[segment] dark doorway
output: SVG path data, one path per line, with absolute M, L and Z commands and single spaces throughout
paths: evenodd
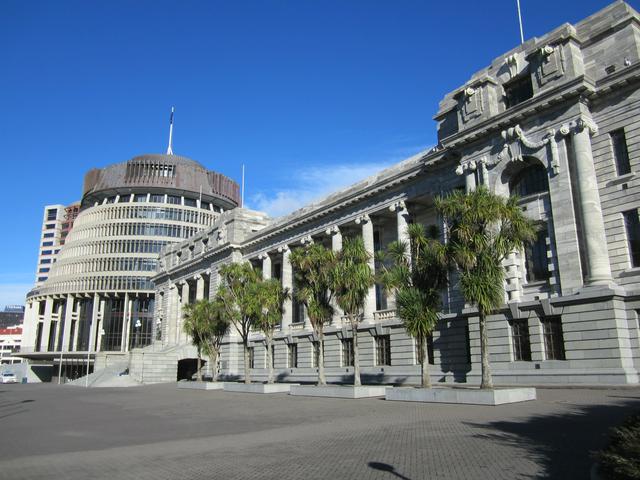
M 187 380 L 191 380 L 193 376 L 197 371 L 197 358 L 187 358 L 178 361 L 177 378 L 178 381 L 185 379 Z

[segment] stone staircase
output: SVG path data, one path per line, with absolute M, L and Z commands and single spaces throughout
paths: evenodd
M 197 355 L 195 347 L 187 344 L 176 345 L 164 347 L 155 344 L 141 349 L 135 349 L 130 352 L 129 373 L 132 379 L 143 384 L 168 383 L 177 381 L 178 361 L 185 358 L 195 358 Z
M 95 388 L 98 387 L 126 387 L 139 385 L 141 384 L 125 373 L 128 367 L 128 360 L 115 362 L 103 368 L 98 369 L 87 376 L 82 377 L 64 384 L 66 385 Z

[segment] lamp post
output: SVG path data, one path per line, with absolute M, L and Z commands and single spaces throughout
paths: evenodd
M 136 333 L 135 344 L 134 348 L 139 348 L 139 342 L 140 328 L 142 325 L 142 323 L 140 319 L 137 319 L 135 325 Z

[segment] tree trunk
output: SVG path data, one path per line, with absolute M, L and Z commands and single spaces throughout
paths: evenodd
M 480 389 L 493 389 L 493 385 L 490 365 L 489 358 L 488 341 L 486 323 L 486 317 L 483 311 L 479 311 L 479 318 L 480 339 L 481 353 L 481 367 L 482 379 Z
M 318 333 L 318 341 L 319 345 L 318 346 L 319 350 L 318 355 L 318 385 L 321 386 L 326 385 L 326 380 L 324 366 L 324 339 L 323 330 Z
M 215 382 L 217 379 L 217 365 L 218 355 L 219 355 L 217 351 L 214 347 L 210 347 L 209 351 L 211 352 L 210 356 L 209 357 L 210 365 L 210 369 L 212 369 L 212 382 Z
M 431 388 L 431 383 L 429 371 L 428 355 L 428 351 L 427 338 L 423 336 L 420 340 L 421 346 L 421 357 L 420 361 L 421 365 L 422 383 L 422 388 Z
M 248 347 L 247 342 L 246 340 L 243 340 L 244 358 L 244 383 L 246 384 L 250 384 L 251 382 L 250 374 L 249 361 L 249 351 Z
M 203 381 L 202 374 L 202 363 L 200 349 L 198 349 L 197 358 L 197 381 L 201 382 Z
M 353 349 L 354 371 L 354 386 L 361 386 L 360 370 L 359 359 L 358 340 L 357 335 L 357 321 L 352 321 L 351 324 L 352 328 L 353 340 Z
M 272 348 L 272 338 L 268 335 L 266 335 L 267 345 L 267 352 L 268 374 L 268 384 L 274 384 L 274 371 L 273 367 Z

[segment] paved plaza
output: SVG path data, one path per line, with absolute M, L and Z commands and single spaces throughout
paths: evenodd
M 538 389 L 538 401 L 497 407 L 413 404 L 372 399 L 353 400 L 293 397 L 284 394 L 258 395 L 213 391 L 178 390 L 174 385 L 89 389 L 42 384 L 38 385 L 0 385 L 0 427 L 2 433 L 0 471 L 1 479 L 259 479 L 445 479 L 588 478 L 591 461 L 588 453 L 604 444 L 606 427 L 620 421 L 627 413 L 640 408 L 640 388 L 602 389 Z

